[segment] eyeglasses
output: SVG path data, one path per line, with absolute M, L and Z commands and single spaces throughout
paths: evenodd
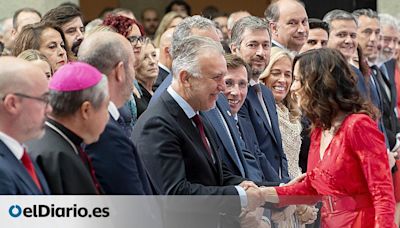
M 48 105 L 50 100 L 49 93 L 46 93 L 39 97 L 32 96 L 20 93 L 8 93 L 10 94 L 5 94 L 2 98 L 3 102 L 4 101 L 7 95 L 12 94 L 16 96 L 28 99 L 31 99 L 36 100 L 42 102 L 47 106 Z
M 130 42 L 132 45 L 136 45 L 139 42 L 144 43 L 146 39 L 146 37 L 144 36 L 131 36 L 127 37 L 127 38 Z

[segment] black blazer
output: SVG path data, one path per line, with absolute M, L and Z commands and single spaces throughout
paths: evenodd
M 45 134 L 41 139 L 32 141 L 28 143 L 32 156 L 42 170 L 50 188 L 51 194 L 70 194 L 74 195 L 97 194 L 97 191 L 93 181 L 89 170 L 69 143 L 59 134 L 47 125 L 45 127 Z
M 97 178 L 106 194 L 117 195 L 115 194 L 138 195 L 149 195 L 153 194 L 146 172 L 140 159 L 135 147 L 130 138 L 127 137 L 121 125 L 110 116 L 109 120 L 104 131 L 97 142 L 86 146 L 85 150 L 91 158 Z
M 215 160 L 215 165 L 202 142 L 198 129 L 194 125 L 181 108 L 166 90 L 157 101 L 145 111 L 134 127 L 133 138 L 135 144 L 149 174 L 151 179 L 154 180 L 156 189 L 162 194 L 171 195 L 238 195 L 237 191 L 233 185 L 241 183 L 244 179 L 240 177 L 232 175 L 228 169 L 222 163 L 220 157 L 220 148 L 215 141 L 216 135 L 214 131 L 207 121 L 203 118 L 206 133 L 212 149 Z
M 35 171 L 42 188 L 41 192 L 22 163 L 18 160 L 4 143 L 0 139 L 0 195 L 35 195 L 50 194 L 50 192 L 46 181 L 41 171 L 33 159 L 31 159 L 35 169 Z

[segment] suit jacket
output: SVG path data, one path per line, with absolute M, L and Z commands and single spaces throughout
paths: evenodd
M 232 175 L 229 171 L 222 163 L 220 157 L 220 148 L 215 141 L 216 135 L 212 128 L 204 118 L 203 120 L 208 140 L 214 153 L 215 163 L 214 164 L 203 143 L 200 135 L 197 129 L 181 108 L 166 90 L 155 104 L 147 109 L 140 120 L 136 123 L 133 133 L 133 140 L 144 163 L 150 175 L 160 193 L 170 195 L 238 195 L 237 191 L 233 185 L 239 184 L 245 179 Z
M 263 175 L 254 155 L 245 145 L 241 145 L 240 137 L 242 137 L 230 112 L 230 107 L 224 95 L 220 94 L 216 103 L 216 108 L 206 112 L 202 112 L 202 115 L 210 122 L 218 136 L 217 140 L 223 148 L 223 153 L 220 155 L 223 161 L 232 172 L 235 175 L 244 177 L 256 182 L 260 182 L 263 181 Z M 220 117 L 222 116 L 229 130 L 229 134 Z M 239 167 L 243 166 L 243 174 Z M 230 134 L 233 139 L 230 139 L 229 135 Z
M 278 182 L 288 182 L 289 180 L 287 158 L 283 151 L 281 136 L 279 128 L 278 118 L 276 110 L 275 101 L 271 91 L 263 85 L 260 85 L 264 101 L 269 113 L 269 115 L 271 122 L 271 127 L 260 103 L 256 92 L 254 86 L 249 86 L 248 93 L 244 104 L 240 110 L 239 115 L 250 120 L 256 133 L 257 140 L 261 150 L 265 155 L 269 163 L 260 163 L 264 175 L 267 181 Z
M 394 59 L 392 59 L 384 63 L 384 67 L 386 68 L 387 75 L 386 76 L 388 77 L 390 84 L 390 90 L 396 95 L 394 98 L 392 97 L 393 100 L 394 99 L 395 104 L 397 103 L 397 92 L 395 80 L 395 74 L 396 64 L 396 60 Z M 382 69 L 383 67 L 383 66 L 381 67 Z
M 153 91 L 156 91 L 157 89 L 169 74 L 170 73 L 163 68 L 159 66 L 159 71 L 158 76 L 153 86 Z
M 24 166 L 14 155 L 6 145 L 0 140 L 0 195 L 35 195 L 50 194 L 50 192 L 46 181 L 41 171 L 35 162 L 31 159 L 35 169 L 35 171 L 42 188 L 42 192 L 40 190 L 32 179 L 28 172 Z
M 379 68 L 375 67 L 373 69 L 373 75 L 379 87 L 382 100 L 382 118 L 387 138 L 389 144 L 390 150 L 394 149 L 396 142 L 396 135 L 400 130 L 400 124 L 397 118 L 394 110 L 396 106 L 396 99 L 393 99 L 396 95 L 395 90 L 391 89 L 390 81 L 387 77 L 383 75 Z M 392 99 L 389 98 L 384 88 L 385 84 L 389 89 L 390 95 Z
M 97 142 L 86 146 L 85 150 L 91 159 L 95 170 L 96 176 L 106 194 L 117 195 L 117 194 L 134 195 L 152 195 L 149 179 L 137 152 L 130 138 L 125 134 L 121 125 L 117 121 L 110 117 L 105 129 Z
M 153 95 L 150 101 L 148 106 L 150 106 L 156 102 L 164 91 L 166 91 L 169 86 L 171 85 L 173 77 L 172 78 L 172 74 L 169 74 L 160 85 L 157 89 L 158 90 L 155 90 Z
M 203 118 L 205 132 L 209 142 L 214 159 L 212 159 L 203 143 L 199 132 L 190 119 L 186 115 L 183 110 L 166 90 L 158 100 L 145 111 L 134 127 L 133 136 L 134 142 L 149 174 L 151 179 L 154 180 L 155 187 L 161 194 L 170 195 L 201 195 L 226 196 L 214 202 L 216 210 L 225 214 L 237 216 L 240 212 L 240 204 L 237 189 L 234 187 L 246 179 L 233 175 L 229 170 L 221 161 L 220 155 L 222 149 L 215 141 L 216 135 L 213 129 L 205 118 Z M 187 216 L 193 216 L 193 214 L 188 213 Z M 232 222 L 232 219 L 226 220 Z M 234 225 L 238 225 L 236 221 Z
M 97 191 L 91 176 L 90 172 L 70 143 L 57 132 L 46 124 L 45 129 L 45 134 L 41 139 L 32 141 L 28 143 L 32 156 L 42 170 L 50 188 L 51 194 L 71 194 L 75 195 L 88 194 L 97 194 Z

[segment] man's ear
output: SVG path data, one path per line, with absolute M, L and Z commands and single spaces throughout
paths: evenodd
M 82 119 L 87 120 L 89 119 L 93 110 L 92 110 L 93 108 L 92 104 L 88 101 L 84 101 L 86 102 L 83 102 L 81 106 L 79 111 Z
M 278 29 L 277 23 L 275 22 L 269 22 L 270 32 L 271 30 L 271 35 L 277 35 Z
M 120 62 L 118 62 L 114 69 L 115 71 L 115 80 L 119 82 L 123 82 L 125 81 L 124 77 L 125 79 L 125 73 L 124 64 L 121 60 Z
M 190 88 L 191 86 L 191 85 L 190 81 L 192 77 L 191 76 L 186 70 L 181 70 L 179 73 L 178 78 L 182 85 L 186 88 Z
M 11 95 L 5 96 L 5 97 L 3 101 L 3 106 L 4 110 L 11 114 L 17 114 L 21 111 L 22 105 L 19 101 L 17 96 L 13 95 L 9 94 Z
M 236 44 L 233 43 L 229 45 L 230 49 L 232 54 L 238 55 L 239 49 Z

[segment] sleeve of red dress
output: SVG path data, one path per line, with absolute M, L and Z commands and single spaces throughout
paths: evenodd
M 298 183 L 291 186 L 289 186 L 275 187 L 276 190 L 279 198 L 279 206 L 285 206 L 293 204 L 295 205 L 300 204 L 313 204 L 320 200 L 321 198 L 316 191 L 312 186 L 310 182 L 310 175 L 313 175 L 313 171 L 309 171 L 303 181 Z
M 395 205 L 392 180 L 388 162 L 388 157 L 383 134 L 378 129 L 375 122 L 367 116 L 364 116 L 358 120 L 353 122 L 349 129 L 348 138 L 351 146 L 356 155 L 360 160 L 362 166 L 362 170 L 368 185 L 369 192 L 371 193 L 375 212 L 375 228 L 390 227 L 394 227 L 394 211 Z

